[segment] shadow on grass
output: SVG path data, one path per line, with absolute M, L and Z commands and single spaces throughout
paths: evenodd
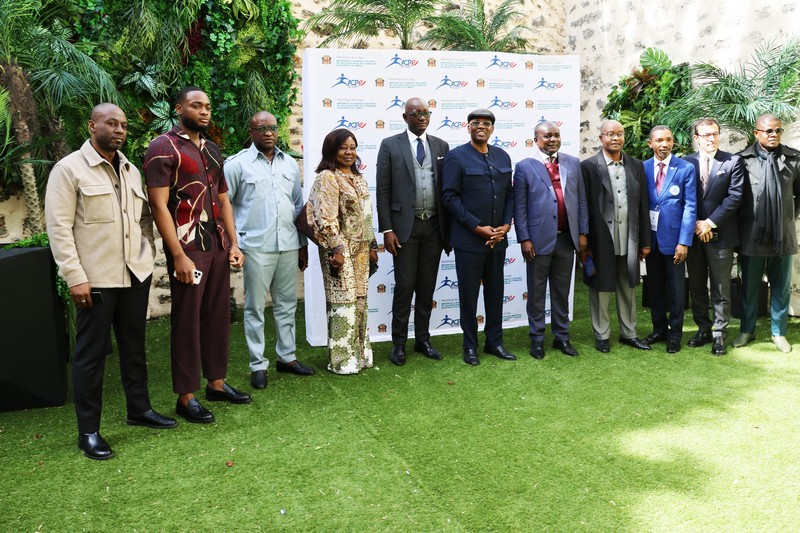
M 716 435 L 714 428 L 741 415 L 741 403 L 781 378 L 756 358 L 740 356 L 739 350 L 724 358 L 712 358 L 705 349 L 686 349 L 672 357 L 660 346 L 648 353 L 612 344 L 612 353 L 604 356 L 594 350 L 585 289 L 578 283 L 571 339 L 581 355 L 571 359 L 550 348 L 543 362 L 529 358 L 527 329 L 507 330 L 505 344 L 520 357 L 514 363 L 481 354 L 481 366 L 472 369 L 461 362 L 461 336 L 434 337 L 433 342 L 446 358 L 438 363 L 409 352 L 409 362 L 400 369 L 388 363 L 389 343 L 374 344 L 377 367 L 358 376 L 335 376 L 325 372 L 326 351 L 299 341 L 298 357 L 318 368 L 318 376 L 306 378 L 270 372 L 270 384 L 265 391 L 251 391 L 242 323 L 233 324 L 229 382 L 253 393 L 253 405 L 209 404 L 219 421 L 207 427 L 183 423 L 174 431 L 160 431 L 124 426 L 125 409 L 115 357 L 108 359 L 102 431 L 119 456 L 103 463 L 85 460 L 75 448 L 74 413 L 71 406 L 0 414 L 0 460 L 7 487 L 0 499 L 0 523 L 14 530 L 193 530 L 411 531 L 458 530 L 537 531 L 646 530 L 672 523 L 652 517 L 665 512 L 663 494 L 724 498 L 726 494 L 706 496 L 719 467 L 705 459 L 717 437 L 685 445 L 688 427 Z M 169 414 L 174 405 L 169 368 L 169 323 L 161 319 L 148 325 L 151 395 L 156 409 Z M 649 332 L 649 317 L 643 310 L 639 319 L 639 334 Z M 272 325 L 268 314 L 267 343 L 274 364 Z M 303 312 L 298 309 L 298 339 L 304 339 Z M 790 360 L 787 373 L 796 381 L 797 365 Z M 765 469 L 782 463 L 764 459 Z

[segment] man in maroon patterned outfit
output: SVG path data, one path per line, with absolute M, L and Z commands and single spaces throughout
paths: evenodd
M 194 392 L 200 388 L 200 371 L 208 381 L 205 398 L 210 401 L 226 401 L 234 403 L 250 403 L 250 397 L 225 383 L 228 362 L 230 266 L 240 267 L 245 259 L 238 246 L 232 210 L 222 172 L 223 159 L 217 146 L 204 136 L 209 124 L 211 106 L 207 95 L 198 87 L 183 88 L 177 97 L 176 110 L 179 117 L 179 125 L 152 141 L 145 156 L 144 170 L 152 212 L 163 241 L 170 281 L 172 302 L 171 319 L 171 357 L 174 392 L 179 395 L 175 411 L 189 422 L 206 423 L 215 421 L 212 413 L 195 398 Z M 197 270 L 203 274 L 197 282 Z

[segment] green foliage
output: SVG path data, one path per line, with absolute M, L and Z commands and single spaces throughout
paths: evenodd
M 76 332 L 76 309 L 72 300 L 70 289 L 66 282 L 61 277 L 57 275 L 58 269 L 56 265 L 56 275 L 55 280 L 56 289 L 64 307 L 65 317 L 65 323 L 68 336 L 70 353 L 73 351 Z M 49 247 L 49 237 L 46 233 L 35 234 L 28 238 L 3 246 L 3 249 L 26 248 Z
M 523 33 L 529 31 L 527 27 L 521 23 L 524 17 L 523 13 L 514 7 L 523 5 L 523 0 L 505 0 L 494 10 L 487 14 L 484 0 L 471 0 L 467 5 L 453 4 L 445 6 L 443 14 L 431 17 L 429 21 L 433 26 L 420 41 L 421 44 L 448 50 L 514 52 L 525 52 L 529 46 Z
M 679 155 L 691 152 L 691 132 L 684 123 L 670 120 L 663 110 L 684 96 L 691 88 L 691 76 L 689 66 L 685 64 L 674 65 L 664 52 L 658 49 L 649 48 L 640 55 L 642 69 L 634 69 L 630 75 L 623 76 L 608 96 L 608 102 L 601 112 L 604 118 L 617 120 L 625 127 L 626 135 L 624 148 L 625 152 L 640 159 L 646 159 L 652 156 L 652 151 L 648 146 L 649 129 L 660 124 L 665 124 L 672 129 L 675 140 L 674 152 Z
M 754 142 L 753 130 L 756 120 L 760 115 L 770 113 L 777 115 L 783 122 L 788 123 L 797 119 L 800 106 L 800 38 L 794 38 L 785 43 L 774 41 L 764 43 L 758 47 L 749 61 L 741 63 L 731 70 L 722 69 L 710 63 L 700 63 L 692 66 L 691 71 L 696 87 L 661 113 L 664 119 L 676 123 L 690 124 L 700 117 L 714 117 L 722 127 L 733 131 L 750 142 Z
M 332 0 L 331 4 L 324 10 L 308 19 L 304 24 L 304 28 L 328 37 L 319 45 L 323 47 L 334 44 L 355 45 L 362 40 L 376 36 L 382 31 L 395 35 L 400 39 L 402 49 L 412 49 L 412 33 L 424 24 L 442 3 L 442 0 Z

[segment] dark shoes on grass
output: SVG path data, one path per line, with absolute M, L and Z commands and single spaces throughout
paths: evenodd
M 79 435 L 78 442 L 78 446 L 83 452 L 84 456 L 91 459 L 98 460 L 105 460 L 114 457 L 114 453 L 108 444 L 98 432 Z

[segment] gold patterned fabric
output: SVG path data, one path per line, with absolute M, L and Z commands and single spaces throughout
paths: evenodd
M 356 374 L 363 368 L 372 368 L 372 352 L 367 333 L 367 295 L 369 275 L 369 250 L 374 238 L 372 223 L 372 211 L 368 185 L 362 176 L 335 171 L 324 171 L 317 176 L 310 192 L 308 214 L 310 222 L 318 234 L 322 245 L 319 249 L 327 306 L 329 371 L 340 374 Z M 328 267 L 327 254 L 329 250 L 343 254 L 344 262 L 337 277 L 332 276 Z

